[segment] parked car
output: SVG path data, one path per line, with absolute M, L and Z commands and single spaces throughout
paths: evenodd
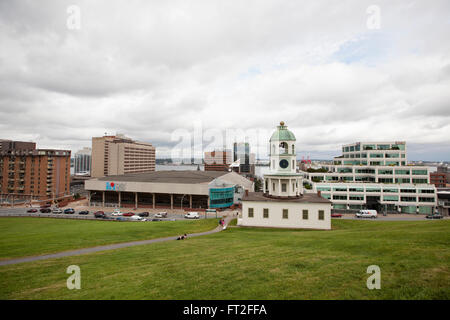
M 39 211 L 42 213 L 51 213 L 51 209 L 49 208 L 41 208 Z
M 52 211 L 53 214 L 59 214 L 63 213 L 62 209 L 58 208 L 54 208 Z
M 104 212 L 102 211 L 98 211 L 94 213 L 94 217 L 97 218 L 105 218 L 106 216 Z
M 135 215 L 135 214 L 131 212 L 126 212 L 128 213 L 123 213 L 122 216 L 130 217 Z
M 29 209 L 25 212 L 30 213 L 36 213 L 38 210 L 34 208 L 30 209 Z
M 89 213 L 89 211 L 85 210 L 81 211 L 80 210 L 79 215 L 88 215 Z
M 356 217 L 359 218 L 377 218 L 377 211 L 375 210 L 360 210 L 360 211 L 356 213 Z
M 429 219 L 443 219 L 443 216 L 441 214 L 437 213 L 435 214 L 426 215 L 426 218 Z
M 75 212 L 76 211 L 72 208 L 68 208 L 64 210 L 64 213 L 67 214 L 74 214 Z
M 160 212 L 156 214 L 155 214 L 154 218 L 167 218 L 168 214 L 167 212 Z
M 122 214 L 120 210 L 121 209 L 115 209 L 112 213 L 111 215 L 114 216 L 121 216 Z
M 333 213 L 332 212 L 331 217 L 338 218 L 342 217 L 342 214 L 338 213 Z
M 141 212 L 143 213 L 139 213 L 138 216 L 143 217 L 149 217 L 149 212 Z
M 142 221 L 146 221 L 148 220 L 138 215 L 134 215 L 130 217 L 131 220 Z
M 187 219 L 199 219 L 200 217 L 198 212 L 187 212 L 184 217 Z

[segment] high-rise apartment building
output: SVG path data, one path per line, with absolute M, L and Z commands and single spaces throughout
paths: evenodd
M 135 173 L 155 171 L 155 147 L 148 143 L 135 141 L 122 135 L 112 136 L 92 137 L 92 158 L 91 177 L 96 178 L 111 175 L 119 175 L 131 173 Z
M 228 171 L 230 165 L 232 161 L 232 154 L 231 150 L 219 151 L 213 150 L 215 151 L 209 152 L 205 152 L 204 159 L 204 170 L 207 171 Z
M 86 147 L 81 150 L 80 150 L 75 153 L 74 164 L 74 174 L 77 175 L 89 175 L 91 170 L 91 160 L 92 150 L 93 149 Z
M 34 142 L 26 142 L 20 141 L 4 140 L 0 139 L 0 153 L 1 151 L 18 150 L 32 150 L 36 149 L 36 143 Z
M 6 149 L 4 144 L 0 153 L 0 190 L 3 200 L 10 195 L 31 197 L 35 199 L 47 199 L 56 198 L 69 195 L 70 191 L 70 160 L 71 150 L 35 149 L 35 143 L 10 141 L 10 146 Z

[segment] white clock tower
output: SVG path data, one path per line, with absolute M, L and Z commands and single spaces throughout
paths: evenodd
M 303 192 L 303 185 L 302 174 L 296 172 L 296 150 L 295 145 L 296 139 L 293 133 L 287 129 L 282 121 L 270 139 L 270 172 L 264 175 L 263 192 L 246 192 L 242 199 L 242 210 L 238 218 L 237 226 L 289 228 L 297 228 L 331 230 L 331 201 L 313 192 Z
M 295 136 L 292 132 L 288 130 L 283 121 L 282 121 L 270 138 L 270 173 L 265 175 L 264 176 L 263 192 L 266 197 L 289 198 L 293 198 L 300 197 L 303 192 L 303 188 L 301 174 L 296 172 L 297 165 L 296 160 L 295 142 L 296 140 Z

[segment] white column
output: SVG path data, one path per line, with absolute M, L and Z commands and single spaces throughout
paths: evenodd
M 281 179 L 279 178 L 278 180 L 279 184 L 278 182 L 279 186 L 278 195 L 281 196 L 281 189 L 282 191 L 281 186 Z

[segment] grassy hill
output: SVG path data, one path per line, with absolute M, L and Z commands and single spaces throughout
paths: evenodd
M 450 299 L 450 221 L 371 221 L 333 220 L 333 231 L 314 231 L 244 228 L 231 227 L 221 233 L 180 241 L 173 241 L 97 253 L 93 254 L 0 267 L 0 299 Z M 81 267 L 81 290 L 67 290 L 66 285 L 66 267 L 74 264 Z M 368 265 L 378 265 L 381 269 L 381 290 L 368 290 L 365 282 L 369 276 L 366 272 Z
M 196 233 L 211 230 L 219 224 L 217 219 L 205 219 L 182 221 L 135 222 L 104 221 L 40 218 L 0 217 L 0 260 L 26 256 L 52 253 L 74 249 L 97 246 L 106 244 L 151 239 L 177 235 L 185 233 Z

